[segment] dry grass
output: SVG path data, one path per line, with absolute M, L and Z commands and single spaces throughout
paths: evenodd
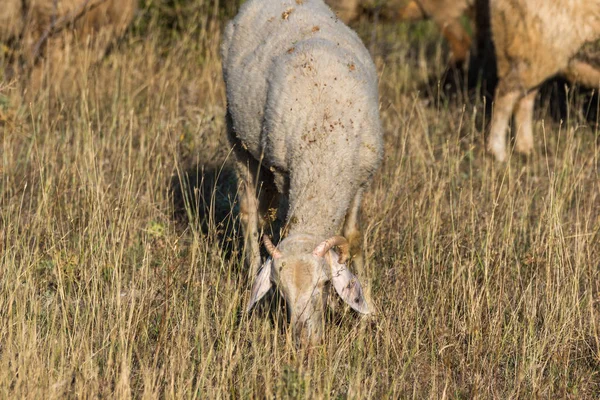
M 571 113 L 562 124 L 548 117 L 547 107 L 539 109 L 535 153 L 528 161 L 515 157 L 505 165 L 495 164 L 483 151 L 486 116 L 481 102 L 448 101 L 441 95 L 427 101 L 415 91 L 428 73 L 439 72 L 445 54 L 432 27 L 391 27 L 373 34 L 363 25 L 362 35 L 377 53 L 382 47 L 395 51 L 377 60 L 381 73 L 381 109 L 387 149 L 382 167 L 365 200 L 367 273 L 378 314 L 366 321 L 341 307 L 332 315 L 324 346 L 296 352 L 286 332 L 282 313 L 269 313 L 266 306 L 249 316 L 243 312 L 251 283 L 243 266 L 234 204 L 237 187 L 230 168 L 224 134 L 224 96 L 218 54 L 221 24 L 211 8 L 195 23 L 171 35 L 154 20 L 144 22 L 100 65 L 90 65 L 84 57 L 69 67 L 78 72 L 70 90 L 56 95 L 49 86 L 32 99 L 18 95 L 20 82 L 2 83 L 0 133 L 0 398 L 124 397 L 431 398 L 597 398 L 600 394 L 600 144 L 598 127 L 580 117 L 581 103 L 576 96 L 569 101 Z M 173 176 L 185 177 L 182 193 Z

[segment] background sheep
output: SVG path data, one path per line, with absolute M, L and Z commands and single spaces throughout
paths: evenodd
M 390 21 L 417 21 L 425 19 L 431 19 L 435 22 L 439 29 L 450 45 L 451 55 L 450 63 L 454 65 L 462 65 L 468 58 L 471 47 L 472 39 L 460 20 L 466 14 L 472 21 L 472 27 L 476 30 L 477 48 L 478 53 L 484 49 L 480 46 L 486 45 L 485 39 L 489 33 L 489 21 L 487 0 L 392 0 L 381 2 L 366 0 L 327 0 L 328 4 L 335 10 L 340 19 L 347 23 L 355 21 L 364 13 L 371 14 L 377 10 L 380 19 Z
M 287 302 L 295 338 L 315 340 L 321 337 L 324 307 L 330 279 L 340 296 L 355 309 L 364 313 L 368 312 L 360 284 L 345 266 L 349 247 L 361 264 L 361 235 L 358 222 L 362 191 L 378 167 L 382 154 L 382 132 L 379 119 L 377 77 L 371 58 L 358 36 L 341 22 L 321 0 L 288 1 L 270 0 L 251 0 L 243 5 L 237 17 L 227 26 L 222 47 L 223 70 L 228 102 L 228 135 L 235 152 L 237 172 L 242 183 L 241 216 L 244 227 L 247 259 L 254 277 L 261 262 L 258 237 L 262 216 L 270 205 L 277 206 L 277 193 L 283 194 L 288 200 L 286 223 L 287 236 L 276 248 L 267 237 L 265 243 L 271 257 L 262 267 L 253 286 L 249 309 L 270 289 L 271 281 L 277 284 Z M 336 236 L 342 224 L 345 237 Z M 331 250 L 334 245 L 340 246 L 340 254 Z
M 399 18 L 403 20 L 410 20 L 415 21 L 430 18 L 434 21 L 450 45 L 451 53 L 451 58 L 450 62 L 453 64 L 461 64 L 466 61 L 471 47 L 471 38 L 469 34 L 462 25 L 461 19 L 467 12 L 474 20 L 475 6 L 475 0 L 412 0 L 404 7 L 399 12 Z
M 594 86 L 600 84 L 600 72 L 583 58 L 574 58 L 579 49 L 588 41 L 592 41 L 600 37 L 600 0 L 576 0 L 565 2 L 557 0 L 516 1 L 492 0 L 490 4 L 492 33 L 496 51 L 499 82 L 496 89 L 494 111 L 488 143 L 488 149 L 498 161 L 504 161 L 506 157 L 506 133 L 509 121 L 514 109 L 516 123 L 515 150 L 520 153 L 529 154 L 533 147 L 532 120 L 534 103 L 538 86 L 553 75 L 561 73 L 588 85 Z
M 0 6 L 0 40 L 4 41 L 12 39 L 19 36 L 23 28 L 24 21 L 22 17 L 22 0 L 3 0 L 2 8 Z
M 93 44 L 94 59 L 100 59 L 114 40 L 122 35 L 133 19 L 137 6 L 136 0 L 25 0 L 8 0 L 0 12 L 0 41 L 10 42 L 14 52 L 30 67 L 34 67 L 43 59 L 48 62 L 64 66 L 69 48 L 73 46 L 77 40 L 81 43 Z M 42 72 L 39 68 L 33 71 L 34 80 L 40 80 Z

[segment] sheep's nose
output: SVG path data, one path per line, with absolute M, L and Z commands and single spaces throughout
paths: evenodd
M 293 330 L 293 334 L 294 342 L 299 346 L 304 347 L 319 344 L 322 338 L 322 328 L 320 323 L 314 323 L 317 322 L 308 320 L 306 321 L 297 321 L 294 325 Z

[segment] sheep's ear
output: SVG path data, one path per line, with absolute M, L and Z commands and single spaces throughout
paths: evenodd
M 249 304 L 247 308 L 248 313 L 256 303 L 270 290 L 271 286 L 271 280 L 272 260 L 270 257 L 262 266 L 258 272 L 253 284 L 251 294 L 250 300 Z
M 349 305 L 355 310 L 363 314 L 368 314 L 370 311 L 366 302 L 361 285 L 357 277 L 350 272 L 346 265 L 338 263 L 339 258 L 336 252 L 330 249 L 328 260 L 331 270 L 331 280 L 334 287 L 339 296 Z

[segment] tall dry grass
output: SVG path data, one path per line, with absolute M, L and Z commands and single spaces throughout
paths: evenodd
M 21 96 L 22 81 L 3 82 L 1 95 L 0 268 L 0 397 L 55 398 L 71 397 L 366 398 L 597 398 L 600 394 L 600 149 L 598 125 L 580 116 L 587 105 L 578 95 L 569 96 L 569 115 L 561 122 L 550 118 L 544 102 L 537 115 L 535 154 L 528 160 L 514 158 L 505 165 L 496 164 L 484 154 L 485 104 L 461 95 L 449 100 L 434 83 L 423 96 L 425 78 L 440 73 L 446 53 L 432 25 L 379 27 L 359 26 L 362 37 L 374 51 L 381 76 L 381 114 L 385 129 L 386 159 L 365 199 L 364 217 L 367 275 L 378 314 L 364 320 L 340 306 L 330 317 L 323 346 L 297 352 L 288 336 L 281 305 L 265 306 L 248 316 L 244 311 L 251 282 L 242 261 L 235 202 L 237 185 L 230 167 L 223 123 L 225 104 L 218 53 L 223 11 L 197 0 L 189 12 L 175 14 L 176 31 L 148 9 L 124 41 L 101 64 L 93 64 L 83 55 L 67 67 L 76 72 L 64 91 L 55 91 L 50 84 L 32 98 Z

